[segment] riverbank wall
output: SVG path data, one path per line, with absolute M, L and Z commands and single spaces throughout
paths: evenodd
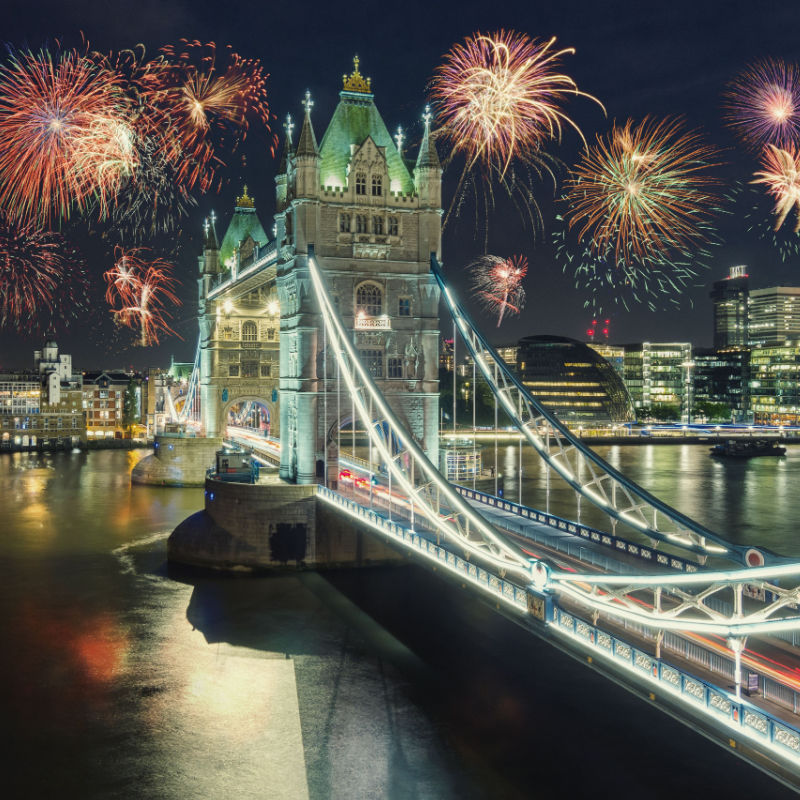
M 404 562 L 404 557 L 381 541 L 355 520 L 341 515 L 332 507 L 317 500 L 317 485 L 297 485 L 284 482 L 276 475 L 269 475 L 257 484 L 226 483 L 210 477 L 205 480 L 205 508 L 187 518 L 173 531 L 168 540 L 168 560 L 173 563 L 224 571 L 256 571 L 363 567 Z

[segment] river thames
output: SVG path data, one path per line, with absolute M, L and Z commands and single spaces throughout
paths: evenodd
M 0 455 L 0 495 L 3 499 L 1 613 L 4 785 L 12 797 L 111 798 L 480 798 L 624 796 L 787 797 L 794 795 L 748 765 L 497 615 L 491 609 L 416 567 L 230 578 L 167 569 L 166 538 L 176 524 L 202 506 L 203 490 L 130 486 L 130 470 L 147 451 Z M 734 541 L 760 544 L 781 553 L 800 555 L 795 523 L 800 515 L 800 447 L 791 447 L 786 458 L 715 464 L 701 445 L 606 447 L 600 453 L 651 491 Z M 533 503 L 543 492 L 543 474 L 534 460 L 523 459 L 523 500 Z M 516 445 L 500 447 L 506 496 L 516 500 Z M 553 492 L 550 510 L 559 514 L 562 498 Z

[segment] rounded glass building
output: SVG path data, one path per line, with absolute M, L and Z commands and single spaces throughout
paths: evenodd
M 524 385 L 533 396 L 567 424 L 602 424 L 631 422 L 635 419 L 631 398 L 622 380 L 610 363 L 584 343 L 565 337 L 543 335 L 525 337 L 519 341 L 517 355 L 517 372 Z

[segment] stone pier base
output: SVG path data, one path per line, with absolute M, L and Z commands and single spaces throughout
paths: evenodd
M 351 518 L 338 514 L 334 508 L 317 500 L 316 485 L 298 485 L 286 483 L 275 475 L 255 485 L 222 482 L 209 477 L 205 483 L 205 508 L 185 520 L 173 531 L 168 541 L 168 558 L 171 562 L 222 570 L 314 569 L 336 567 L 351 567 L 403 562 L 404 558 Z
M 191 437 L 174 434 L 160 434 L 155 437 L 154 453 L 144 458 L 134 467 L 131 478 L 132 483 L 173 486 L 204 486 L 207 469 L 215 464 L 215 452 L 222 447 L 222 439 L 218 437 Z

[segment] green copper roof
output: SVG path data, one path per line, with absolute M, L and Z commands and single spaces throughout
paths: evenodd
M 256 213 L 255 208 L 249 205 L 240 205 L 237 199 L 237 205 L 230 223 L 220 246 L 220 263 L 223 269 L 229 269 L 228 260 L 232 258 L 235 248 L 249 236 L 257 243 L 262 245 L 270 241 Z
M 377 147 L 384 147 L 390 182 L 390 191 L 397 191 L 397 187 L 403 193 L 414 193 L 413 180 L 373 101 L 373 94 L 341 91 L 340 100 L 320 145 L 320 179 L 323 186 L 347 186 L 347 166 L 351 157 L 351 145 L 359 147 L 371 136 Z

